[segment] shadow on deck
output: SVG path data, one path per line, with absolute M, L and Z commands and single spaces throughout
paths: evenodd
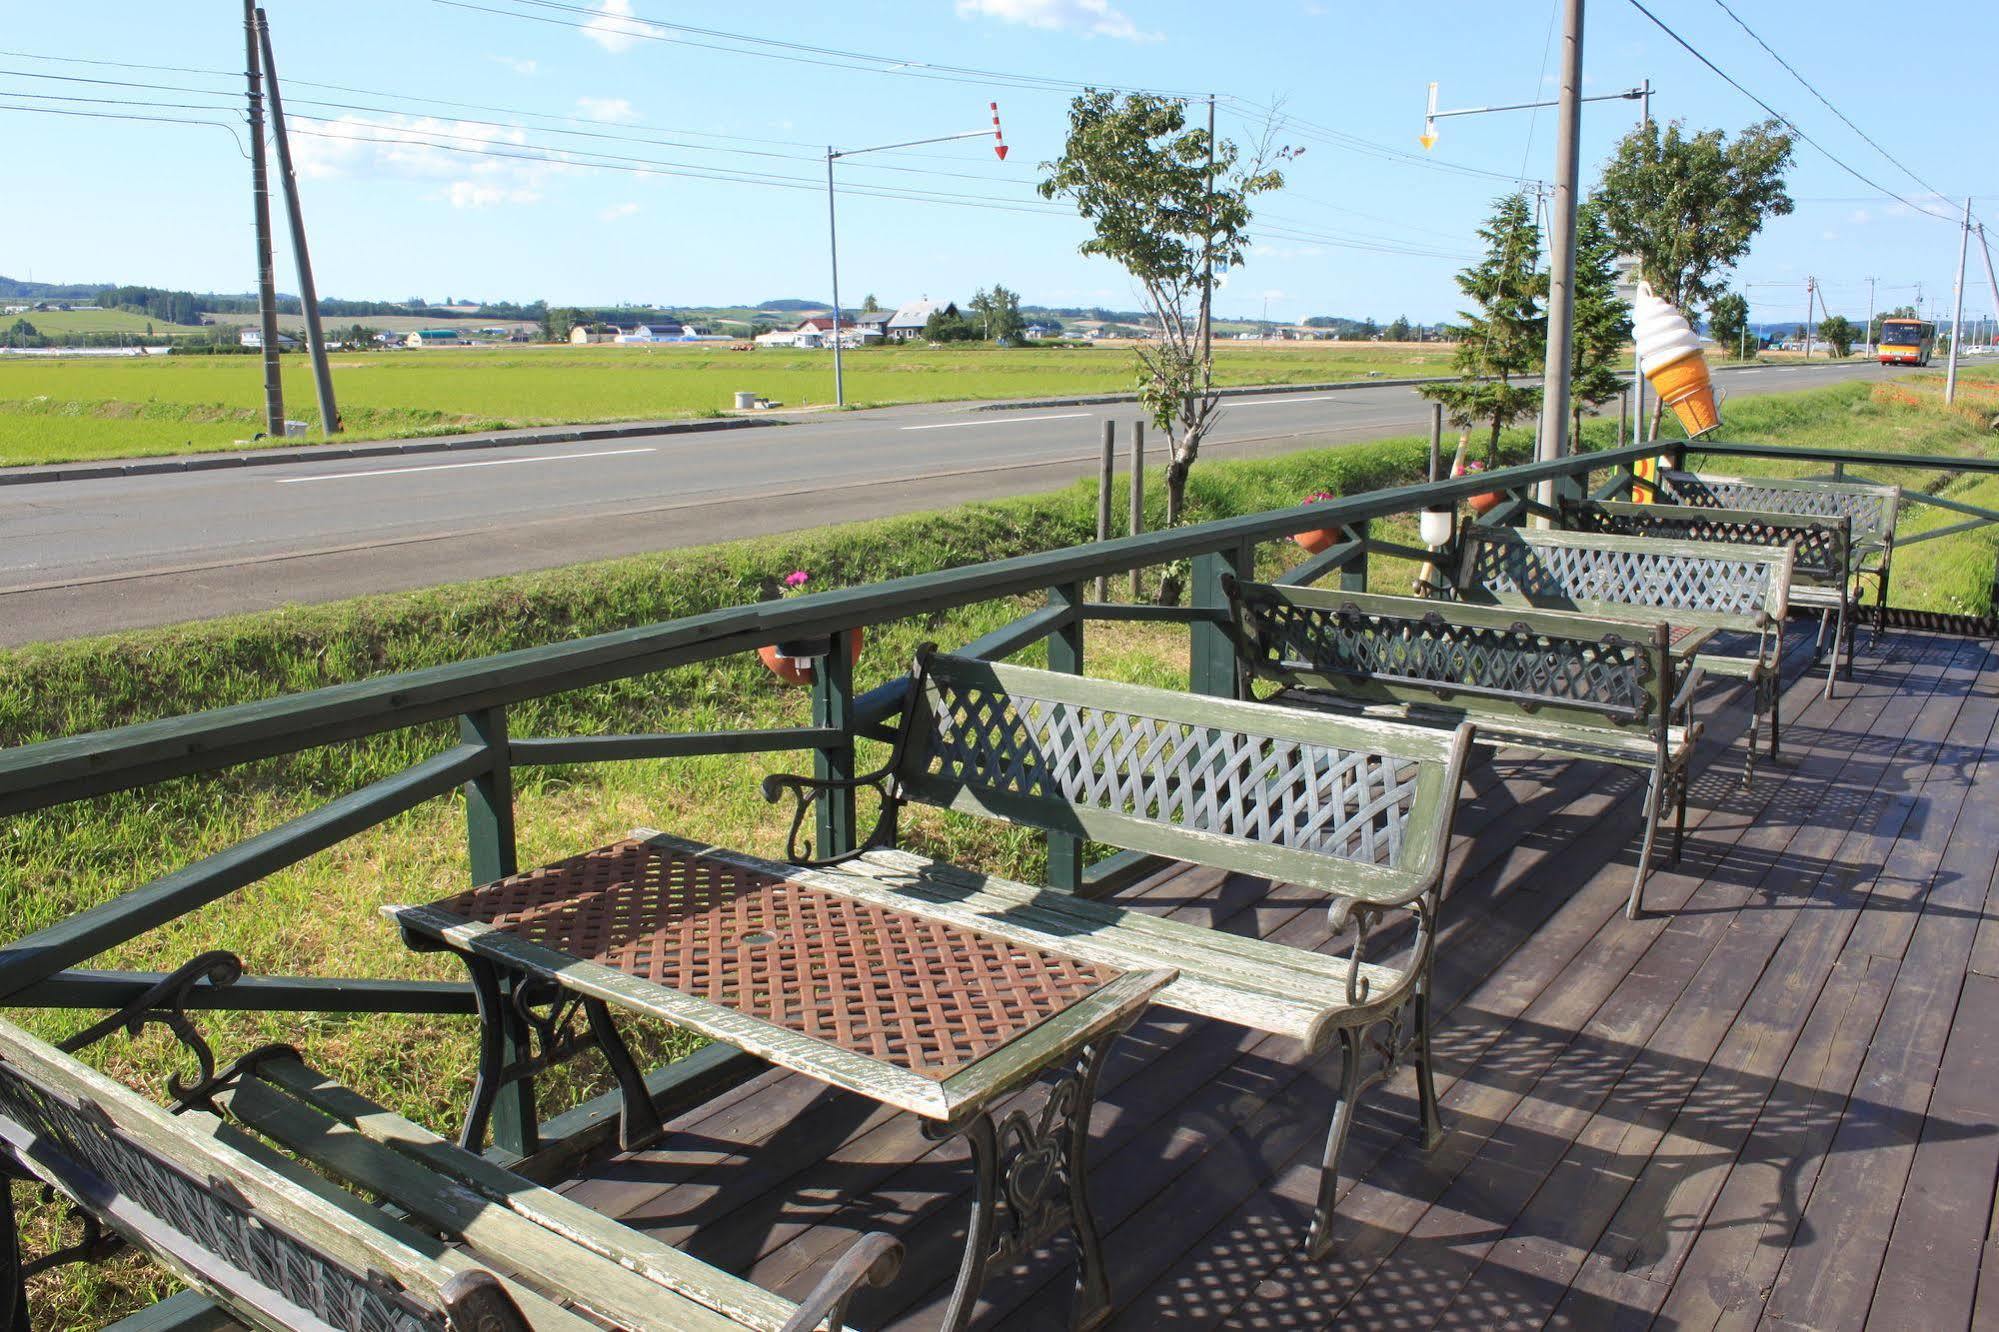
M 1977 641 L 1903 632 L 1879 641 L 1830 703 L 1798 656 L 1785 706 L 1784 765 L 1758 764 L 1754 789 L 1741 787 L 1743 700 L 1713 713 L 1692 793 L 1686 857 L 1654 874 L 1644 921 L 1621 917 L 1638 838 L 1640 778 L 1623 770 L 1502 755 L 1468 776 L 1437 969 L 1439 1085 L 1449 1133 L 1430 1153 L 1417 1145 L 1407 1071 L 1370 1098 L 1346 1155 L 1337 1249 L 1321 1264 L 1299 1256 L 1338 1060 L 1305 1061 L 1290 1043 L 1156 1009 L 1113 1051 L 1093 1125 L 1093 1181 L 1122 1328 L 1661 1326 L 1957 1327 L 1999 1318 L 1999 1273 L 1981 1273 L 1999 1161 L 1999 931 L 1994 924 L 1999 653 Z M 861 1327 L 934 1327 L 962 1244 L 968 1182 L 963 1151 L 924 1140 L 912 1119 L 774 1071 L 681 1118 L 660 1149 L 596 1161 L 568 1191 L 580 1200 L 793 1296 L 859 1230 L 886 1228 L 910 1245 L 903 1278 L 855 1310 Z M 1308 947 L 1329 946 L 1321 898 L 1299 890 L 1181 867 L 1126 890 L 1126 905 Z M 1071 1271 L 1067 1249 L 1037 1257 L 988 1287 L 979 1327 L 1064 1327 Z

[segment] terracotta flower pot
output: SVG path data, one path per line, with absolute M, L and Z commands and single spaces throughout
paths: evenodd
M 1484 492 L 1467 497 L 1467 505 L 1474 514 L 1481 516 L 1500 505 L 1506 497 L 1503 492 Z
M 807 685 L 816 681 L 815 663 L 821 653 L 800 650 L 824 646 L 816 643 L 779 643 L 758 648 L 759 658 L 770 672 L 779 679 L 790 684 Z M 865 634 L 865 630 L 855 630 L 849 636 L 850 662 L 858 662 L 861 655 Z
M 1317 529 L 1294 534 L 1292 539 L 1308 553 L 1317 554 L 1329 548 L 1339 539 L 1340 534 L 1337 529 Z

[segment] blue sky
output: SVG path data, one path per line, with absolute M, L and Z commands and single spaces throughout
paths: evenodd
M 954 296 L 1001 281 L 1037 304 L 1132 306 L 1122 273 L 1076 253 L 1082 225 L 1033 195 L 1038 164 L 1059 152 L 1069 90 L 939 72 L 942 66 L 1222 96 L 1223 133 L 1250 136 L 1272 100 L 1295 119 L 1278 137 L 1304 149 L 1284 194 L 1265 200 L 1257 250 L 1217 297 L 1224 314 L 1289 320 L 1320 313 L 1447 319 L 1458 305 L 1450 276 L 1472 250 L 1476 221 L 1507 176 L 1552 174 L 1550 112 L 1451 120 L 1427 161 L 1415 160 L 1426 82 L 1437 79 L 1447 108 L 1553 96 L 1555 0 L 1388 5 L 1336 0 L 1263 0 L 1233 5 L 1165 0 L 884 0 L 746 5 L 687 0 L 267 0 L 289 104 L 294 124 L 319 287 L 325 295 L 693 304 L 827 295 L 823 145 L 853 147 L 979 128 L 997 99 L 1011 155 L 1002 165 L 981 139 L 842 163 L 841 185 L 960 196 L 949 203 L 843 192 L 840 209 L 842 297 Z M 1709 0 L 1653 0 L 1652 9 L 1720 66 L 1861 172 L 1922 206 L 1953 212 L 1966 191 L 1999 224 L 1999 163 L 1987 109 L 1952 110 L 1950 90 L 1987 88 L 1999 17 L 1985 5 L 1886 10 L 1878 3 L 1731 0 L 1737 12 L 1865 131 L 1956 204 L 1941 204 L 1847 128 Z M 20 190 L 0 216 L 0 273 L 61 281 L 112 280 L 225 291 L 253 286 L 245 159 L 222 128 L 0 112 L 5 177 Z M 243 29 L 230 0 L 45 5 L 1 0 L 0 104 L 223 121 L 239 101 Z M 1817 274 L 1834 309 L 1864 314 L 1869 274 L 1880 278 L 1883 306 L 1924 293 L 1948 311 L 1957 236 L 1801 147 L 1792 181 L 1798 213 L 1772 223 L 1741 270 L 1758 318 L 1800 317 L 1805 275 Z M 1734 129 L 1762 114 L 1620 0 L 1592 0 L 1586 37 L 1586 92 L 1610 92 L 1652 78 L 1657 116 Z M 632 22 L 645 19 L 909 61 L 896 73 L 773 46 L 745 55 L 728 40 Z M 1585 107 L 1585 181 L 1636 115 L 1633 102 Z M 202 110 L 47 102 L 20 93 L 171 102 Z M 561 150 L 603 154 L 643 173 L 544 160 Z M 1993 309 L 1975 254 L 1966 315 Z M 776 184 L 701 179 L 688 169 L 781 176 Z M 68 57 L 183 70 L 90 66 L 30 57 Z

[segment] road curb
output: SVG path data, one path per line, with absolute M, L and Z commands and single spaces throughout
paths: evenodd
M 1449 380 L 1449 375 L 1393 379 L 1383 378 L 1317 383 L 1228 387 L 1216 390 L 1217 396 L 1227 398 L 1395 387 L 1408 387 Z M 1135 392 L 1005 401 L 981 404 L 970 409 L 975 412 L 1089 405 L 1105 405 L 1138 401 Z
M 722 418 L 682 421 L 563 427 L 498 434 L 448 436 L 429 439 L 275 450 L 171 456 L 104 463 L 71 463 L 0 471 L 0 486 L 194 472 L 324 461 L 339 461 L 538 445 L 578 443 L 764 426 L 779 423 L 767 418 Z

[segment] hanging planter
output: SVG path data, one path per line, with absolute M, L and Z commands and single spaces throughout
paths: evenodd
M 1491 491 L 1478 493 L 1468 497 L 1466 502 L 1473 515 L 1482 516 L 1500 505 L 1506 498 L 1504 492 Z M 1453 476 L 1459 476 L 1482 472 L 1484 468 L 1483 462 L 1471 461 L 1464 465 L 1463 469 L 1454 472 Z
M 1334 545 L 1342 536 L 1342 529 L 1336 528 L 1314 529 L 1293 534 L 1292 540 L 1310 554 L 1318 554 Z M 1304 503 L 1311 504 L 1332 500 L 1337 497 L 1329 492 L 1320 491 L 1306 497 Z
M 832 653 L 834 641 L 831 635 L 807 639 L 786 640 L 759 648 L 758 656 L 767 669 L 780 680 L 794 685 L 809 685 L 816 681 L 816 663 Z M 806 570 L 795 570 L 782 580 L 782 597 L 802 595 L 812 575 Z M 864 630 L 856 628 L 847 634 L 850 663 L 857 663 L 862 653 Z

